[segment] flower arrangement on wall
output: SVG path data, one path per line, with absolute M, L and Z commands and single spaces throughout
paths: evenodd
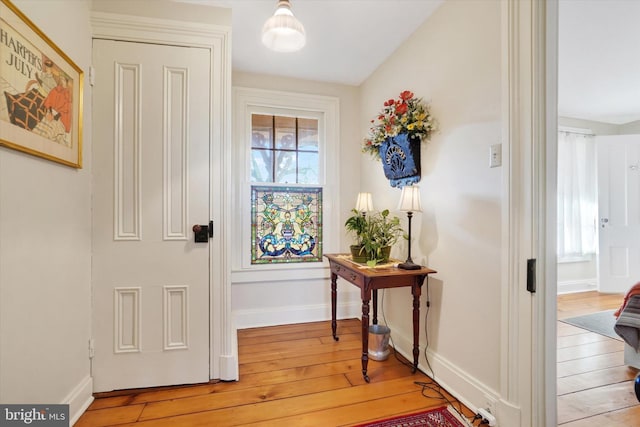
M 380 147 L 388 138 L 392 138 L 402 134 L 407 134 L 410 139 L 418 139 L 425 142 L 436 128 L 436 124 L 431 114 L 429 105 L 420 98 L 416 97 L 413 92 L 406 90 L 400 93 L 399 98 L 385 101 L 383 108 L 376 118 L 371 120 L 372 125 L 367 136 L 363 141 L 362 151 L 371 154 L 375 159 L 380 159 Z

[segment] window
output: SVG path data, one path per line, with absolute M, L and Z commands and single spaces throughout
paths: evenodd
M 319 184 L 319 155 L 318 132 L 318 119 L 281 116 L 276 115 L 251 114 L 251 181 L 263 183 L 294 184 Z
M 340 161 L 339 98 L 318 95 L 237 87 L 234 90 L 234 140 L 232 156 L 238 166 L 232 177 L 234 199 L 232 217 L 237 218 L 231 231 L 238 239 L 238 250 L 232 253 L 234 267 L 245 281 L 280 281 L 285 276 L 290 279 L 326 275 L 325 267 L 321 261 L 323 252 L 338 252 L 342 228 L 336 211 L 339 204 Z
M 597 192 L 596 169 L 596 154 L 594 136 L 589 134 L 565 131 L 560 131 L 558 135 L 558 183 L 557 218 L 558 222 L 557 247 L 557 254 L 560 261 L 572 259 L 578 259 L 595 253 L 597 244 Z

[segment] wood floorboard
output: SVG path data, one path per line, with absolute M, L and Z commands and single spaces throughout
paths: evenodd
M 561 425 L 567 422 L 628 408 L 638 404 L 633 388 L 629 382 L 620 383 L 593 388 L 559 396 L 558 424 Z M 610 398 L 615 395 L 615 399 Z
M 368 372 L 371 382 L 366 384 L 361 371 L 361 328 L 359 319 L 339 320 L 340 342 L 332 339 L 330 322 L 319 322 L 242 330 L 238 332 L 240 381 L 234 382 L 215 382 L 190 386 L 166 387 L 97 394 L 95 400 L 76 425 L 80 427 L 115 426 L 123 427 L 164 426 L 234 426 L 239 425 L 272 426 L 350 426 L 376 419 L 382 419 L 426 409 L 446 406 L 448 401 L 430 394 L 424 397 L 420 383 L 432 382 L 430 378 L 421 372 L 412 373 L 409 362 L 401 356 L 393 354 L 385 361 L 369 361 Z M 469 417 L 473 416 L 470 410 L 459 403 L 454 403 Z M 453 403 L 457 401 L 443 390 L 442 394 Z
M 624 364 L 623 342 L 576 327 L 559 321 L 557 329 L 557 403 L 558 425 L 562 427 L 621 427 L 640 426 L 640 404 L 636 398 L 633 383 L 638 370 Z M 558 319 L 578 316 L 619 307 L 623 299 L 622 294 L 601 294 L 597 292 L 586 292 L 558 296 Z
M 586 373 L 573 375 L 557 379 L 557 392 L 558 396 L 598 387 L 604 386 L 621 382 L 633 380 L 638 372 L 633 368 L 624 365 L 588 372 Z
M 623 363 L 623 351 L 584 358 L 565 361 L 557 363 L 557 374 L 558 378 L 579 374 L 612 367 L 619 366 Z
M 623 351 L 624 347 L 624 342 L 612 339 L 603 340 L 591 343 L 587 343 L 579 346 L 574 346 L 558 349 L 557 354 L 557 361 L 561 362 L 601 355 Z
M 287 399 L 351 387 L 344 375 L 335 375 L 288 383 L 282 383 L 273 385 L 261 386 L 222 393 L 215 393 L 165 401 L 148 403 L 145 407 L 140 419 L 143 420 L 163 418 L 192 413 L 239 406 Z
M 350 349 L 335 351 L 323 354 L 314 354 L 303 357 L 293 357 L 276 360 L 271 360 L 246 364 L 240 363 L 240 375 L 262 372 L 282 370 L 285 369 L 310 366 L 342 361 L 352 359 L 354 351 Z
M 597 342 L 601 341 L 605 341 L 612 338 L 592 332 L 581 330 L 584 332 L 566 336 L 558 337 L 557 344 L 557 348 L 561 349 L 564 348 Z
M 579 420 L 562 424 L 562 427 L 636 427 L 639 425 L 640 415 L 640 406 L 632 406 L 632 407 L 605 413 L 590 417 L 583 418 Z
M 293 346 L 289 344 L 277 343 L 279 344 L 267 347 L 261 352 L 246 353 L 241 357 L 242 365 L 249 365 L 253 363 L 259 363 L 274 360 L 279 360 L 287 358 L 300 358 L 314 356 L 321 356 L 330 353 L 336 355 L 341 352 L 348 351 L 352 351 L 361 347 L 360 339 L 356 340 L 341 340 L 338 342 L 323 343 L 319 340 L 315 344 L 303 347 Z

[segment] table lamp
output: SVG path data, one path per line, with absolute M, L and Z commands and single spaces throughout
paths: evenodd
M 372 197 L 371 193 L 366 192 L 362 192 L 358 194 L 355 209 L 362 214 L 363 217 L 367 215 L 365 214 L 374 210 L 372 201 Z
M 408 256 L 406 261 L 398 265 L 398 268 L 409 270 L 421 269 L 421 266 L 414 263 L 411 258 L 411 224 L 413 213 L 422 211 L 421 207 L 419 187 L 417 186 L 403 186 L 401 196 L 398 208 L 400 211 L 407 212 L 408 222 Z

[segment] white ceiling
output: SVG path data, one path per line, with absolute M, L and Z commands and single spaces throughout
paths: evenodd
M 559 42 L 559 115 L 619 124 L 640 120 L 640 0 L 560 0 Z
M 297 53 L 279 53 L 270 51 L 261 44 L 261 30 L 264 23 L 274 12 L 278 0 L 187 0 L 187 1 L 232 9 L 232 50 L 234 70 L 244 71 L 353 85 L 359 85 L 405 40 L 409 37 L 444 0 L 290 0 L 293 13 L 304 25 L 307 38 L 306 46 Z
M 177 0 L 232 8 L 233 69 L 236 70 L 355 85 L 359 85 L 408 37 L 438 8 L 444 0 L 290 0 L 294 13 L 303 24 L 307 34 L 307 44 L 299 53 L 273 53 L 261 45 L 260 36 L 262 25 L 275 9 L 276 0 Z M 640 36 L 640 0 L 560 0 L 559 91 L 559 115 L 620 124 L 640 119 L 640 55 L 638 51 Z

